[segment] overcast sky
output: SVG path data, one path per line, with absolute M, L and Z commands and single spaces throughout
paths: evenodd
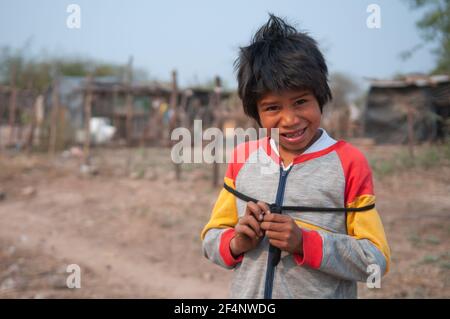
M 181 85 L 187 85 L 209 80 L 217 74 L 223 77 L 229 87 L 236 87 L 233 63 L 239 47 L 248 43 L 252 35 L 268 18 L 268 12 L 284 17 L 299 28 L 308 31 L 319 43 L 324 52 L 331 72 L 346 72 L 363 84 L 363 77 L 388 78 L 397 73 L 418 72 L 428 72 L 434 67 L 435 59 L 427 46 L 407 61 L 400 60 L 400 53 L 413 47 L 422 41 L 414 24 L 421 17 L 421 12 L 409 10 L 408 0 L 380 0 L 376 1 L 354 0 L 274 1 L 254 0 L 229 0 L 225 1 L 197 0 L 184 1 L 180 0 L 153 1 L 135 0 L 122 1 L 118 0 L 42 0 L 38 1 L 24 0 L 0 0 L 0 46 L 23 47 L 27 41 L 31 41 L 31 53 L 36 56 L 44 53 L 50 56 L 82 56 L 108 62 L 125 64 L 129 56 L 134 55 L 134 65 L 147 71 L 151 78 L 168 80 L 172 69 L 177 68 Z M 81 29 L 70 29 L 66 26 L 67 6 L 73 2 L 81 7 Z M 369 14 L 366 10 L 369 4 L 377 4 L 381 9 L 381 29 L 369 29 L 365 23 Z

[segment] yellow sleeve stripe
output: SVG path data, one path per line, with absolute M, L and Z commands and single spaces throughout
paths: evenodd
M 315 231 L 319 230 L 327 232 L 331 232 L 330 231 L 322 228 L 316 225 L 307 223 L 296 219 L 294 219 L 295 223 L 301 228 L 303 228 L 307 230 L 315 230 Z
M 362 212 L 349 212 L 347 215 L 347 231 L 349 235 L 358 239 L 369 239 L 382 253 L 386 260 L 386 273 L 389 269 L 390 259 L 390 249 L 388 245 L 381 219 L 376 209 L 375 208 L 368 211 Z M 352 208 L 361 207 L 375 203 L 375 195 L 362 195 L 357 197 L 356 197 L 354 201 L 347 205 L 347 207 Z
M 201 239 L 203 240 L 205 236 L 207 231 L 212 228 L 229 228 L 233 227 L 237 224 L 238 220 L 237 208 L 236 204 L 236 200 L 235 196 L 223 188 L 220 193 L 214 207 L 209 221 L 204 228 L 201 233 Z M 234 181 L 231 178 L 225 177 L 224 182 L 229 186 L 235 189 Z

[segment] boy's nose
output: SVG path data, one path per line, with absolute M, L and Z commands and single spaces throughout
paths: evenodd
M 288 127 L 292 127 L 297 125 L 300 124 L 300 119 L 298 115 L 295 111 L 288 107 L 284 109 L 281 115 L 282 115 L 281 122 L 281 126 Z

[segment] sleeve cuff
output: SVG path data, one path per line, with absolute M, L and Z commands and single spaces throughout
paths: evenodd
M 236 265 L 237 263 L 241 262 L 243 258 L 243 254 L 241 254 L 238 258 L 234 258 L 231 252 L 230 247 L 230 243 L 232 239 L 235 235 L 235 230 L 232 228 L 229 229 L 224 231 L 221 236 L 219 251 L 222 258 L 224 262 L 227 266 L 232 267 Z
M 294 254 L 294 259 L 297 265 L 301 266 L 306 265 L 314 269 L 319 269 L 322 261 L 323 251 L 323 241 L 321 235 L 316 231 L 309 231 L 302 228 L 303 244 L 303 254 Z

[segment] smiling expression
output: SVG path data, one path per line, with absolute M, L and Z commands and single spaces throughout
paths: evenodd
M 293 158 L 301 154 L 313 143 L 321 136 L 319 130 L 321 118 L 321 111 L 317 100 L 312 92 L 308 90 L 291 90 L 278 93 L 274 93 L 270 92 L 264 95 L 257 103 L 259 117 L 261 125 L 270 131 L 271 128 L 279 128 L 279 149 L 281 157 L 286 164 L 291 163 Z

